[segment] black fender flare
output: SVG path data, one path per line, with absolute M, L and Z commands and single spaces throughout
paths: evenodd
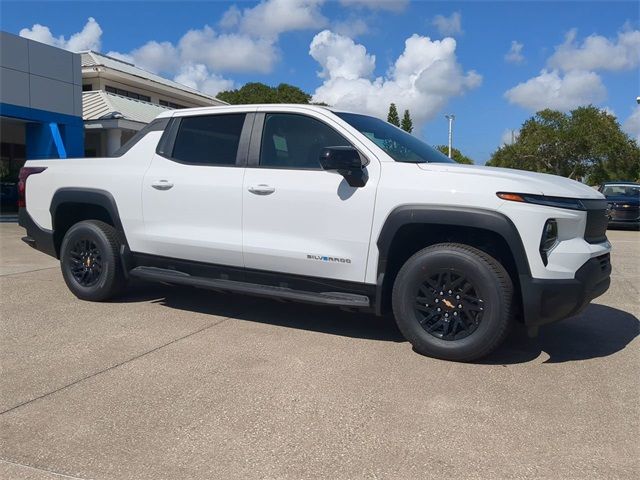
M 500 235 L 510 248 L 519 276 L 530 276 L 530 267 L 522 240 L 516 227 L 508 217 L 501 213 L 492 210 L 470 207 L 459 207 L 443 205 L 432 205 L 408 204 L 396 208 L 390 212 L 385 221 L 377 240 L 377 245 L 379 253 L 377 271 L 376 313 L 380 313 L 382 309 L 382 291 L 384 278 L 387 267 L 391 246 L 396 233 L 404 226 L 410 224 L 422 224 L 459 226 L 483 229 Z
M 125 275 L 129 270 L 129 265 L 130 251 L 123 226 L 121 220 L 117 204 L 112 194 L 105 190 L 92 188 L 74 187 L 64 187 L 55 191 L 49 209 L 52 221 L 52 230 L 55 235 L 56 225 L 56 212 L 59 207 L 66 203 L 73 203 L 99 206 L 105 209 L 110 216 L 116 229 L 120 233 L 123 243 L 120 248 L 120 254 L 123 264 Z
M 89 188 L 64 187 L 59 189 L 54 193 L 49 210 L 52 218 L 52 228 L 54 232 L 56 227 L 55 222 L 56 212 L 59 206 L 65 203 L 76 203 L 94 205 L 100 206 L 108 212 L 112 219 L 116 228 L 124 235 L 124 231 L 116 202 L 113 196 L 107 191 L 99 189 Z

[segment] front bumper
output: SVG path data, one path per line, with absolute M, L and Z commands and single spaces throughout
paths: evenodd
M 607 253 L 590 259 L 577 270 L 574 279 L 560 280 L 536 279 L 526 275 L 520 275 L 524 317 L 525 323 L 530 329 L 575 315 L 588 305 L 590 301 L 606 292 L 609 288 L 611 271 L 610 254 Z
M 640 220 L 635 220 L 637 221 L 609 221 L 608 227 L 610 228 L 631 229 L 636 229 L 640 228 Z

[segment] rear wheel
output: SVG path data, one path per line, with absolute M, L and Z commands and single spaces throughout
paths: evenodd
M 471 361 L 485 356 L 495 349 L 505 338 L 511 321 L 512 311 L 513 284 L 509 275 L 499 262 L 484 252 L 463 244 L 448 243 L 430 246 L 416 253 L 403 265 L 395 280 L 392 298 L 394 315 L 400 330 L 419 353 L 443 359 L 459 361 Z
M 95 220 L 89 220 L 77 223 L 70 228 L 64 237 L 60 254 L 62 274 L 69 289 L 80 299 L 92 301 L 104 301 L 118 294 L 125 285 L 124 273 L 119 255 L 120 237 L 114 227 L 103 222 Z

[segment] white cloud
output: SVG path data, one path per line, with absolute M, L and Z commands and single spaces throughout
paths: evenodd
M 135 60 L 132 55 L 119 52 L 115 51 L 110 51 L 106 53 L 107 56 L 115 58 L 131 64 L 135 64 Z
M 239 24 L 242 17 L 242 14 L 240 10 L 236 5 L 232 5 L 223 15 L 219 23 L 220 26 L 225 29 L 230 29 L 235 27 Z
M 365 47 L 354 42 L 350 38 L 328 31 L 323 31 L 316 35 L 310 46 L 310 54 L 322 67 L 320 75 L 324 82 L 314 93 L 313 100 L 341 108 L 369 113 L 382 118 L 386 117 L 390 102 L 396 103 L 399 111 L 409 109 L 415 123 L 418 127 L 436 115 L 446 104 L 449 99 L 481 84 L 481 76 L 473 71 L 464 73 L 455 56 L 456 42 L 452 37 L 434 41 L 427 37 L 413 35 L 405 41 L 405 49 L 384 77 L 371 78 L 375 65 L 375 56 L 368 54 Z
M 217 31 L 207 25 L 199 29 L 192 29 L 186 32 L 177 43 L 151 41 L 129 52 L 109 52 L 109 55 L 119 58 L 156 73 L 172 75 L 176 81 L 211 94 L 233 87 L 233 82 L 221 76 L 221 72 L 243 72 L 270 73 L 279 59 L 278 37 L 285 32 L 305 29 L 320 28 L 328 22 L 319 10 L 325 0 L 264 0 L 255 6 L 241 9 L 234 5 L 227 9 L 218 23 L 221 31 Z
M 514 40 L 511 44 L 510 50 L 505 54 L 504 58 L 506 62 L 518 64 L 524 62 L 524 57 L 522 53 L 523 44 L 518 42 Z
M 549 67 L 566 71 L 577 70 L 608 70 L 615 71 L 634 69 L 640 64 L 640 30 L 627 30 L 618 33 L 617 39 L 611 40 L 599 35 L 592 35 L 583 40 L 582 44 L 576 43 L 577 30 L 573 29 L 566 34 L 564 43 L 556 47 L 554 54 L 548 60 Z
M 108 55 L 127 61 L 152 72 L 179 75 L 181 69 L 204 65 L 208 72 L 249 72 L 270 73 L 281 55 L 277 44 L 279 35 L 288 31 L 320 28 L 328 22 L 319 9 L 326 0 L 263 0 L 255 6 L 241 10 L 233 5 L 223 15 L 218 23 L 223 32 L 219 32 L 206 25 L 202 29 L 189 29 L 176 44 L 169 42 L 150 41 L 128 52 L 109 51 Z M 71 50 L 100 49 L 100 39 L 102 31 L 94 18 L 90 18 L 81 32 L 72 35 L 68 40 L 63 36 L 55 37 L 47 26 L 36 24 L 30 29 L 20 30 L 22 36 Z M 355 25 L 361 32 L 366 27 L 359 23 Z
M 410 0 L 340 0 L 340 3 L 344 6 L 351 7 L 351 6 L 355 7 L 366 8 L 373 10 L 384 10 L 398 13 L 404 11 Z
M 63 36 L 55 37 L 47 26 L 38 24 L 34 24 L 31 29 L 26 28 L 20 29 L 19 36 L 75 52 L 86 50 L 94 50 L 99 51 L 101 46 L 101 41 L 102 29 L 93 17 L 89 17 L 86 23 L 81 31 L 71 35 L 68 40 Z
M 267 0 L 251 8 L 244 9 L 238 20 L 239 26 L 241 31 L 254 37 L 275 39 L 282 33 L 290 31 L 309 29 L 318 29 L 323 27 L 327 24 L 327 20 L 320 12 L 320 7 L 325 0 Z
M 149 41 L 144 45 L 126 54 L 113 51 L 108 52 L 107 55 L 126 61 L 146 70 L 154 73 L 175 71 L 179 66 L 178 52 L 171 42 L 163 42 Z
M 341 20 L 336 22 L 332 25 L 331 30 L 341 35 L 347 36 L 353 38 L 363 35 L 369 31 L 369 27 L 367 23 L 361 18 L 355 18 L 353 17 L 346 20 Z
M 606 98 L 607 92 L 597 71 L 603 70 L 612 71 L 621 71 L 637 68 L 640 64 L 640 30 L 631 30 L 629 26 L 625 25 L 614 40 L 595 34 L 585 38 L 581 43 L 577 41 L 577 30 L 573 29 L 568 32 L 563 43 L 555 47 L 555 51 L 547 60 L 547 68 L 538 75 L 512 88 L 505 93 L 505 97 L 512 103 L 534 111 L 544 108 L 552 108 L 566 111 L 587 104 L 598 104 Z
M 640 142 L 640 105 L 636 105 L 633 110 L 630 116 L 627 118 L 623 124 L 623 129 L 639 142 Z
M 254 7 L 241 9 L 234 5 L 227 9 L 218 23 L 222 31 L 217 31 L 207 25 L 200 29 L 192 29 L 185 33 L 175 45 L 169 42 L 158 42 L 152 41 L 128 53 L 110 52 L 110 55 L 126 60 L 151 71 L 178 75 L 181 68 L 185 68 L 192 73 L 200 70 L 194 66 L 202 65 L 210 72 L 245 72 L 270 73 L 281 56 L 277 43 L 280 34 L 290 31 L 323 27 L 327 20 L 319 11 L 325 0 L 264 0 Z
M 437 29 L 441 35 L 446 36 L 451 36 L 463 33 L 461 23 L 461 16 L 460 12 L 454 12 L 448 17 L 441 15 L 436 15 L 433 20 L 432 23 Z
M 206 25 L 203 29 L 196 29 L 188 31 L 179 41 L 178 46 L 181 63 L 202 63 L 211 69 L 219 71 L 242 72 L 255 72 L 266 73 L 271 71 L 279 57 L 277 47 L 269 40 L 259 38 L 255 39 L 243 34 L 235 33 L 219 34 Z
M 190 30 L 183 35 L 176 46 L 169 42 L 159 42 L 151 41 L 140 47 L 135 49 L 128 53 L 110 51 L 108 55 L 118 58 L 155 73 L 162 72 L 174 73 L 183 65 L 203 64 L 209 69 L 221 72 L 250 72 L 269 73 L 279 59 L 279 51 L 276 45 L 270 40 L 255 38 L 239 33 L 219 33 L 206 25 L 201 29 Z
M 509 102 L 533 111 L 537 111 L 546 108 L 557 109 L 563 111 L 567 111 L 586 104 L 597 104 L 606 98 L 607 92 L 600 78 L 595 72 L 581 71 L 572 71 L 562 74 L 556 70 L 550 71 L 542 70 L 540 74 L 508 90 L 505 95 Z
M 310 54 L 324 69 L 318 74 L 322 78 L 327 78 L 331 80 L 337 78 L 343 78 L 349 80 L 355 80 L 362 77 L 369 77 L 373 72 L 375 68 L 375 56 L 367 54 L 366 48 L 362 45 L 357 44 L 350 38 L 325 30 L 314 37 L 310 46 Z
M 230 80 L 225 79 L 218 75 L 210 72 L 204 64 L 196 64 L 194 65 L 184 65 L 174 79 L 177 82 L 187 86 L 211 95 L 216 95 L 222 91 L 234 88 L 234 82 Z

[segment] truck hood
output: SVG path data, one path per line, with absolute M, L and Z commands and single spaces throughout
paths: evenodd
M 569 198 L 600 199 L 605 197 L 595 189 L 579 182 L 564 177 L 553 175 L 506 168 L 442 163 L 422 163 L 418 165 L 421 170 L 444 172 L 469 176 L 485 177 L 477 180 L 491 182 L 497 192 L 502 189 L 516 193 L 526 193 Z

